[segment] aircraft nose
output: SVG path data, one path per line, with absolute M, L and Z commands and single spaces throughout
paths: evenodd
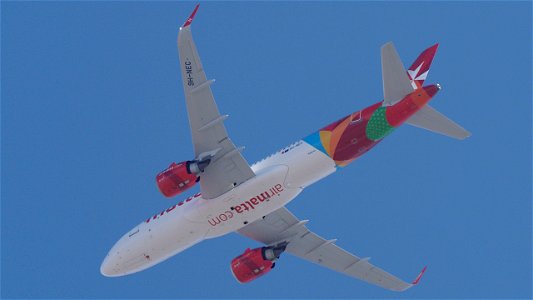
M 108 254 L 102 263 L 100 269 L 101 274 L 107 277 L 113 277 L 120 276 L 119 273 L 115 259 L 109 254 Z

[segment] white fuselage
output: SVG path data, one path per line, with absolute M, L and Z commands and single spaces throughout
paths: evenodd
M 253 165 L 252 169 L 256 176 L 217 198 L 204 200 L 201 195 L 197 194 L 151 217 L 128 232 L 113 246 L 102 263 L 101 272 L 107 276 L 122 276 L 140 271 L 159 263 L 205 239 L 217 237 L 235 231 L 284 206 L 293 199 L 307 186 L 327 176 L 336 170 L 335 162 L 325 154 L 302 140 Z

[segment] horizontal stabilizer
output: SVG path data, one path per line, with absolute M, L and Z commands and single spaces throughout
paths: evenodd
M 462 140 L 470 136 L 472 134 L 463 128 L 430 106 L 426 105 L 410 118 L 406 122 L 408 124 L 450 137 Z
M 410 82 L 410 80 L 401 60 L 392 42 L 389 42 L 381 47 L 381 53 L 382 73 L 384 97 L 383 104 L 387 106 L 392 105 L 401 100 L 407 95 L 411 93 L 414 90 Z

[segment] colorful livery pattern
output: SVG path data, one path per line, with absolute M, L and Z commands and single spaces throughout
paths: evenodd
M 438 43 L 424 50 L 407 71 L 409 78 L 414 89 L 421 88 L 427 76 L 432 62 L 436 52 L 439 45 Z
M 111 277 L 127 275 L 149 268 L 205 240 L 235 232 L 265 245 L 248 250 L 233 259 L 230 266 L 234 277 L 241 283 L 250 282 L 271 271 L 281 254 L 285 252 L 351 277 L 394 291 L 405 291 L 418 283 L 425 269 L 410 284 L 368 262 L 369 258 L 358 257 L 335 244 L 335 239 L 327 240 L 305 227 L 307 220 L 300 220 L 287 209 L 286 205 L 298 196 L 307 187 L 335 172 L 339 168 L 347 165 L 368 151 L 403 123 L 459 139 L 467 138 L 471 134 L 427 104 L 440 89 L 439 84 L 422 87 L 438 45 L 426 49 L 409 69 L 405 69 L 392 42 L 384 44 L 381 48 L 383 83 L 383 100 L 337 121 L 250 166 L 241 153 L 242 147 L 237 147 L 230 139 L 223 122 L 229 116 L 220 114 L 210 87 L 214 80 L 208 80 L 192 37 L 191 24 L 198 9 L 198 4 L 178 33 L 178 48 L 183 87 L 194 149 L 194 159 L 172 164 L 156 176 L 158 187 L 164 196 L 173 197 L 199 183 L 200 192 L 147 219 L 122 236 L 109 251 L 100 268 L 101 274 Z
M 440 88 L 438 85 L 430 85 L 414 91 L 399 102 L 392 106 L 383 106 L 383 102 L 379 102 L 360 111 L 351 114 L 335 122 L 304 138 L 304 141 L 326 154 L 335 161 L 336 166 L 344 167 L 372 148 L 397 127 L 401 125 L 421 108 L 437 93 Z

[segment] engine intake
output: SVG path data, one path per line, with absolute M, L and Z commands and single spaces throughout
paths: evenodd
M 274 246 L 257 248 L 253 249 L 247 248 L 243 254 L 233 259 L 231 263 L 231 269 L 234 276 L 239 283 L 247 283 L 260 277 L 269 272 L 276 265 L 274 263 L 285 250 L 287 243 L 285 242 Z

